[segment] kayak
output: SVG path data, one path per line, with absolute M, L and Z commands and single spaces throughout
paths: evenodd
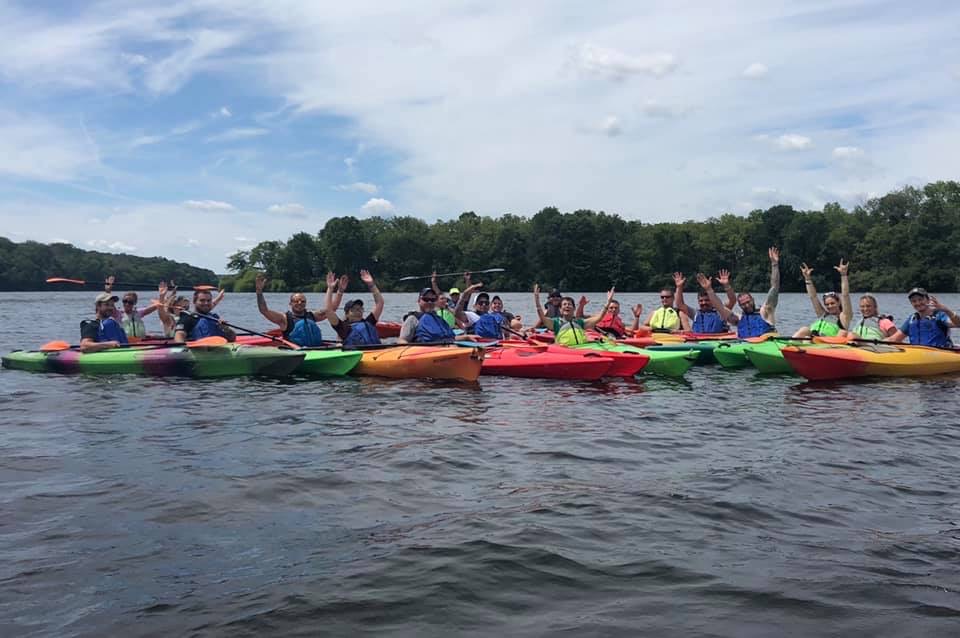
M 680 351 L 684 352 L 695 351 L 698 355 L 694 365 L 704 365 L 716 363 L 716 359 L 713 354 L 714 350 L 723 341 L 693 341 L 681 343 L 657 344 L 644 348 L 649 351 L 659 351 L 663 352 Z
M 403 345 L 376 349 L 360 350 L 362 357 L 351 374 L 399 378 L 425 378 L 476 381 L 480 374 L 484 352 L 479 349 L 459 348 L 455 346 L 430 346 Z
M 608 353 L 613 352 L 643 354 L 649 356 L 649 361 L 643 369 L 647 373 L 670 377 L 682 377 L 693 365 L 699 355 L 695 352 L 689 350 L 681 351 L 659 351 L 625 345 L 595 342 L 573 347 L 577 349 L 584 348 L 598 350 Z
M 733 342 L 727 342 L 719 344 L 714 350 L 713 355 L 717 362 L 723 367 L 729 369 L 743 368 L 750 365 L 750 361 L 747 359 L 746 352 L 747 347 L 755 344 L 743 341 L 737 341 Z
M 518 347 L 507 347 L 488 350 L 483 360 L 481 373 L 485 375 L 497 375 L 530 378 L 581 380 L 596 380 L 606 375 L 614 362 L 612 358 L 604 356 L 599 353 L 590 353 L 572 352 L 568 353 L 542 351 L 536 348 L 526 349 Z
M 622 347 L 615 344 L 604 344 L 600 342 L 594 342 L 571 347 L 554 344 L 549 345 L 547 351 L 551 353 L 566 354 L 578 354 L 582 356 L 597 354 L 612 360 L 611 365 L 604 376 L 629 378 L 636 375 L 648 365 L 650 357 L 637 351 L 638 349 L 627 346 Z M 598 347 L 593 347 L 596 343 Z
M 732 340 L 737 340 L 737 334 L 732 332 L 726 333 L 705 333 L 683 332 L 654 332 L 652 336 L 658 343 L 669 343 L 686 342 Z
M 398 322 L 378 322 L 376 326 L 378 336 L 382 339 L 394 337 L 399 337 L 402 326 L 402 324 Z
M 285 376 L 294 371 L 304 359 L 305 353 L 269 347 L 256 347 L 237 344 L 228 344 L 223 346 L 203 347 L 144 347 L 120 348 L 90 353 L 82 353 L 77 350 L 66 350 L 49 352 L 31 351 L 15 351 L 2 357 L 2 365 L 7 368 L 41 372 L 53 372 L 67 374 L 141 374 L 155 376 L 217 377 L 251 375 Z
M 302 362 L 295 370 L 294 373 L 315 376 L 342 376 L 347 374 L 355 368 L 362 358 L 362 353 L 358 351 L 347 351 L 335 349 L 329 350 L 307 350 L 298 351 L 306 354 Z
M 819 348 L 824 346 L 818 343 L 813 343 L 808 340 L 769 339 L 763 342 L 748 344 L 744 350 L 746 356 L 750 363 L 756 367 L 758 372 L 762 374 L 795 374 L 794 370 L 782 354 L 782 349 L 787 346 L 795 345 L 810 348 Z
M 787 346 L 782 349 L 783 356 L 796 372 L 807 379 L 817 381 L 872 376 L 898 377 L 915 376 L 929 376 L 960 372 L 960 351 L 919 346 L 907 346 L 894 344 L 846 345 L 834 345 L 818 344 L 814 347 L 800 346 Z

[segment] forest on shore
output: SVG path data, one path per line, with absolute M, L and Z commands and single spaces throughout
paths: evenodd
M 428 281 L 399 282 L 401 277 L 502 267 L 505 272 L 479 277 L 489 288 L 504 291 L 529 290 L 534 282 L 564 290 L 604 290 L 613 285 L 624 291 L 648 291 L 672 284 L 673 271 L 716 273 L 719 268 L 730 269 L 736 290 L 766 290 L 769 279 L 768 245 L 781 247 L 782 290 L 802 291 L 801 262 L 812 265 L 818 290 L 831 290 L 838 284 L 833 267 L 841 257 L 850 262 L 850 279 L 853 290 L 902 291 L 918 285 L 937 292 L 956 292 L 960 287 L 957 263 L 960 243 L 960 182 L 939 180 L 921 188 L 906 187 L 869 200 L 849 211 L 834 202 L 819 210 L 802 211 L 782 204 L 743 215 L 727 214 L 701 221 L 645 223 L 590 209 L 564 213 L 553 207 L 544 208 L 530 218 L 509 214 L 494 218 L 466 212 L 453 220 L 429 223 L 411 216 L 357 218 L 348 216 L 331 218 L 318 233 L 298 232 L 288 239 L 263 241 L 249 250 L 234 252 L 226 266 L 232 274 L 221 276 L 218 283 L 228 291 L 253 291 L 256 273 L 267 273 L 271 291 L 321 291 L 327 270 L 351 275 L 351 288 L 362 289 L 357 273 L 362 267 L 371 271 L 384 291 L 416 290 Z M 113 272 L 119 281 L 150 282 L 176 277 L 182 283 L 217 283 L 214 272 L 167 260 L 82 250 L 66 244 L 15 243 L 0 237 L 0 290 L 45 290 L 48 276 L 63 276 L 96 281 Z M 440 282 L 449 286 L 454 277 Z

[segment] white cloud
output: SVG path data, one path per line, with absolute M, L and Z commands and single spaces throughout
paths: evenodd
M 648 74 L 660 77 L 672 71 L 677 67 L 678 63 L 673 54 L 661 52 L 636 56 L 631 56 L 615 49 L 600 47 L 588 43 L 581 46 L 577 53 L 577 61 L 581 69 L 588 72 L 607 75 L 618 78 L 629 75 Z
M 138 251 L 136 247 L 117 241 L 111 242 L 107 240 L 99 239 L 86 241 L 86 245 L 92 248 L 117 252 L 133 252 Z
M 352 157 L 348 157 L 343 160 L 343 162 L 348 169 L 352 170 L 356 164 L 357 160 Z
M 296 217 L 306 217 L 304 206 L 298 203 L 286 203 L 284 204 L 275 204 L 271 205 L 267 208 L 267 212 L 272 214 Z
M 349 184 L 340 184 L 333 187 L 336 191 L 359 192 L 370 194 L 375 194 L 379 191 L 379 187 L 375 184 L 366 182 L 354 182 Z
M 155 93 L 174 93 L 190 80 L 194 74 L 205 69 L 211 58 L 235 45 L 240 39 L 240 34 L 212 29 L 201 29 L 179 35 L 182 46 L 165 58 L 148 68 L 145 79 L 146 86 Z
M 775 143 L 778 148 L 789 151 L 796 150 L 802 150 L 810 148 L 812 146 L 812 142 L 811 138 L 797 134 L 784 134 L 775 139 Z
M 253 241 L 252 239 L 242 236 L 237 236 L 233 237 L 233 240 L 237 242 L 248 242 Z
M 655 100 L 647 99 L 640 107 L 641 112 L 645 115 L 656 118 L 674 118 L 684 115 L 686 111 L 684 108 L 662 104 Z
M 122 52 L 120 55 L 122 61 L 126 64 L 134 67 L 147 65 L 148 61 L 148 58 L 140 54 L 135 54 L 126 52 Z
M 226 117 L 230 117 L 232 116 L 232 112 L 225 106 L 224 106 L 220 108 L 218 112 L 220 116 Z
M 24 179 L 57 182 L 71 181 L 98 168 L 97 153 L 80 126 L 67 127 L 58 122 L 40 117 L 20 114 L 0 109 L 0 174 Z
M 200 245 L 200 241 L 196 239 L 192 238 L 188 238 L 186 241 L 186 246 L 189 247 L 196 247 Z
M 836 159 L 843 160 L 851 160 L 860 158 L 864 156 L 864 151 L 858 147 L 850 146 L 842 146 L 838 147 L 835 147 L 832 152 L 832 156 Z
M 367 213 L 374 215 L 381 215 L 390 214 L 395 211 L 395 207 L 389 200 L 381 198 L 370 198 L 361 208 Z
M 774 194 L 779 192 L 778 189 L 771 187 L 754 187 L 750 190 L 756 194 L 766 195 L 769 194 Z
M 764 64 L 755 62 L 747 66 L 742 73 L 743 77 L 754 79 L 766 76 L 769 71 L 768 67 Z
M 605 117 L 600 126 L 601 131 L 606 135 L 612 137 L 620 135 L 623 129 L 620 121 L 618 117 L 612 115 Z
M 233 128 L 221 133 L 210 136 L 206 138 L 205 142 L 222 142 L 242 140 L 253 138 L 265 135 L 269 133 L 269 129 L 261 128 L 254 128 Z
M 227 202 L 212 200 L 188 200 L 183 203 L 186 208 L 208 212 L 227 212 L 234 211 L 235 207 Z

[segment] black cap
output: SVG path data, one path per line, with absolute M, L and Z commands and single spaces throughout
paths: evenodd
M 916 287 L 911 289 L 908 294 L 908 298 L 912 298 L 914 296 L 921 296 L 925 297 L 929 296 L 927 292 L 924 288 L 920 287 Z
M 423 287 L 418 295 L 422 298 L 423 297 L 429 293 L 433 293 L 435 294 L 432 287 Z
M 554 289 L 549 293 L 548 298 L 557 297 L 562 297 L 561 293 L 558 289 Z
M 358 305 L 363 305 L 363 301 L 360 299 L 355 299 L 347 302 L 344 306 L 344 312 L 348 312 L 353 306 Z
M 485 292 L 482 292 L 477 295 L 476 300 L 479 301 L 483 299 L 489 300 L 489 294 Z

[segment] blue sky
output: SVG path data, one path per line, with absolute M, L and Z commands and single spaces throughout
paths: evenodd
M 81 247 L 183 260 L 223 272 L 228 254 L 267 239 L 284 239 L 301 230 L 313 233 L 337 215 L 410 214 L 429 220 L 454 217 L 461 212 L 532 214 L 544 206 L 600 209 L 648 222 L 697 219 L 784 203 L 812 209 L 834 200 L 848 206 L 903 185 L 960 177 L 960 4 L 951 2 L 776 1 L 674 2 L 457 2 L 414 0 L 405 3 L 187 0 L 162 4 L 118 0 L 84 3 L 0 2 L 0 233 L 14 240 L 67 241 Z

